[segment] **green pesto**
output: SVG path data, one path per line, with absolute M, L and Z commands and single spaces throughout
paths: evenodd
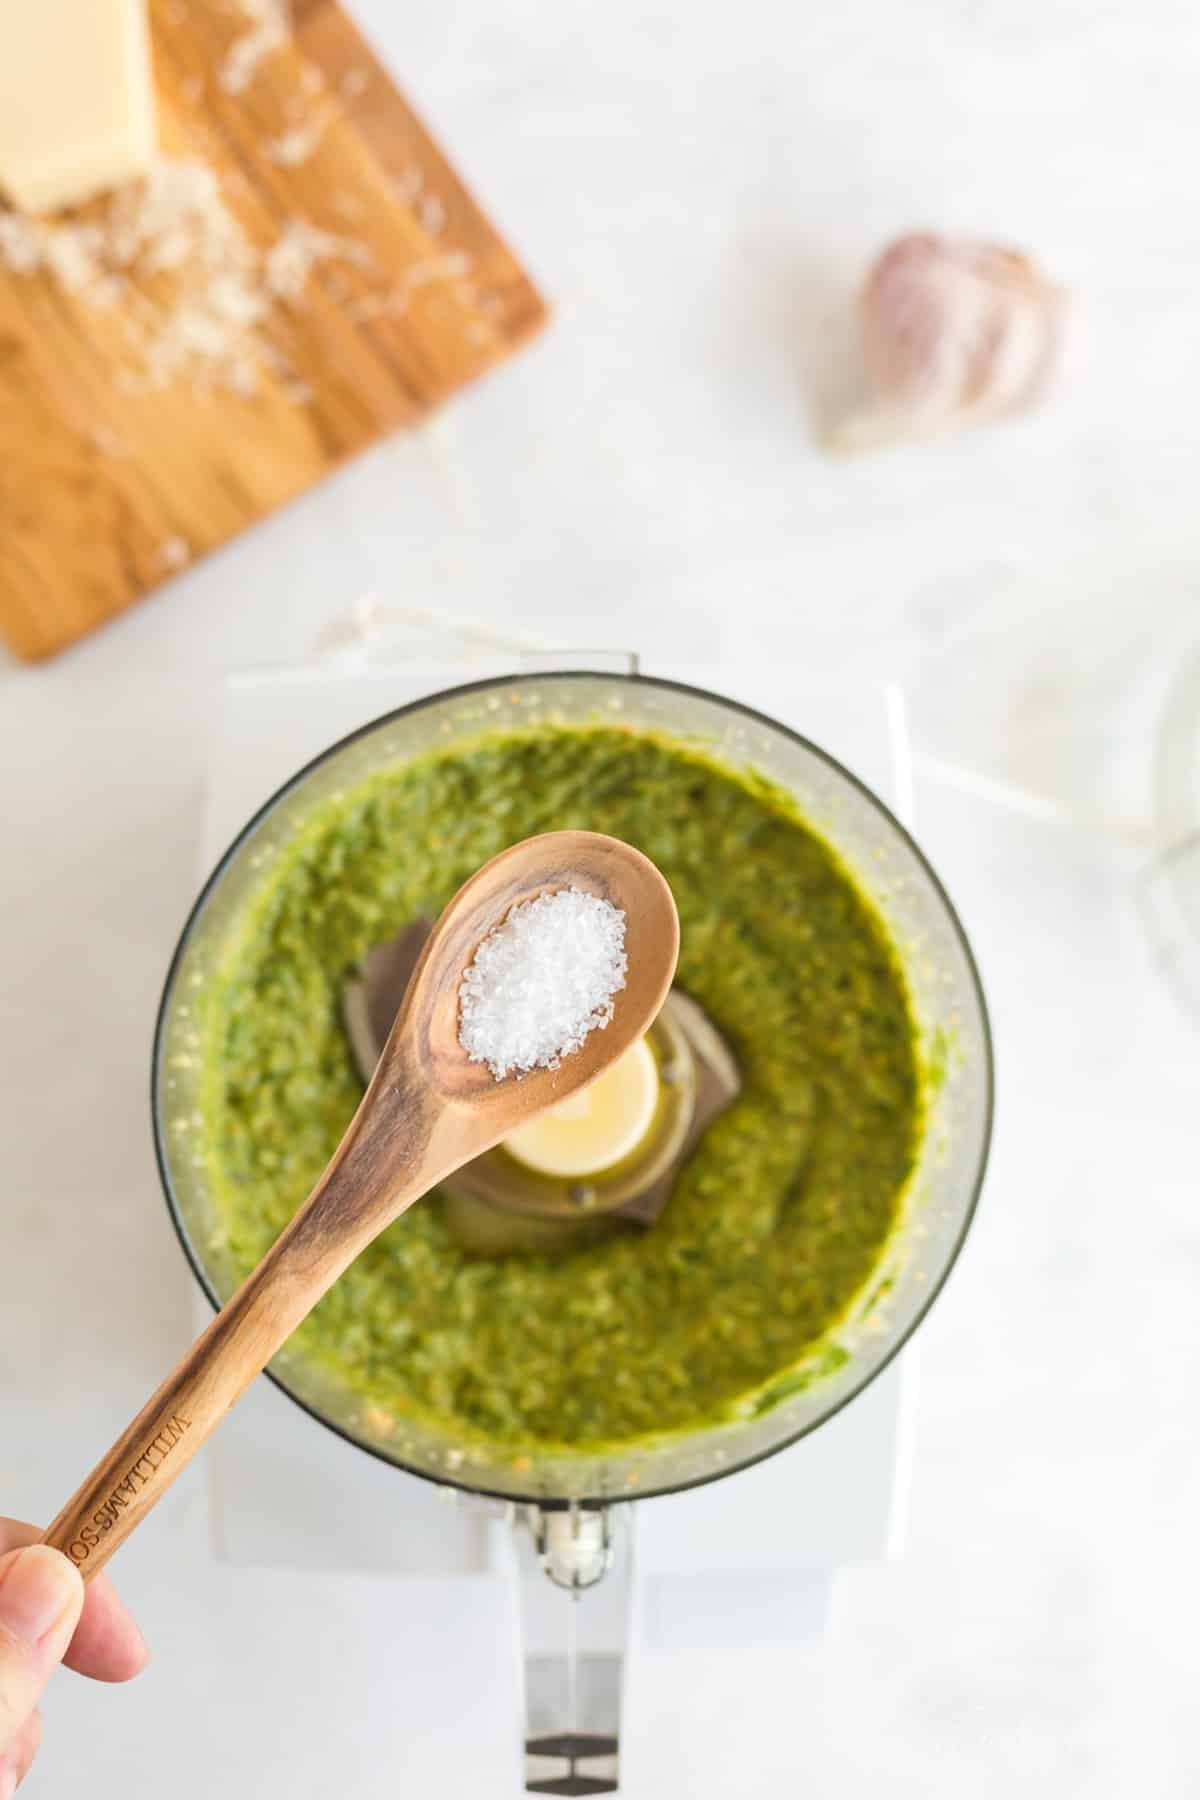
M 788 795 L 757 776 L 737 777 L 681 743 L 620 728 L 543 727 L 492 736 L 402 765 L 315 809 L 265 874 L 204 1006 L 206 1140 L 221 1222 L 237 1264 L 250 1268 L 294 1212 L 332 1151 L 362 1092 L 338 1016 L 345 975 L 367 950 L 421 912 L 435 914 L 472 870 L 509 843 L 544 829 L 582 827 L 612 833 L 644 849 L 671 881 L 682 923 L 679 983 L 707 1009 L 739 1060 L 744 1089 L 683 1168 L 661 1222 L 649 1232 L 617 1223 L 603 1242 L 562 1255 L 468 1256 L 450 1239 L 437 1193 L 410 1210 L 355 1262 L 293 1339 L 293 1348 L 335 1370 L 366 1402 L 398 1420 L 421 1419 L 469 1441 L 527 1447 L 622 1442 L 776 1404 L 803 1379 L 794 1369 L 835 1326 L 876 1266 L 914 1160 L 921 1106 L 914 1024 L 901 971 L 881 922 L 830 848 L 802 821 Z M 827 1345 L 815 1367 L 835 1367 L 840 1352 Z

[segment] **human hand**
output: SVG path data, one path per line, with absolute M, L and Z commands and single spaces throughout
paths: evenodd
M 37 1544 L 40 1533 L 33 1527 L 0 1517 L 0 1800 L 10 1800 L 33 1760 L 41 1738 L 41 1720 L 35 1706 L 50 1675 L 60 1661 L 84 1675 L 107 1682 L 122 1682 L 139 1673 L 148 1659 L 140 1632 L 104 1575 L 96 1578 L 85 1591 L 79 1571 L 59 1552 Z

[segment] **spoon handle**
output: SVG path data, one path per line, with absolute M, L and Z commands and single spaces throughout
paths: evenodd
M 207 1439 L 220 1420 L 356 1255 L 387 1223 L 427 1191 L 445 1171 L 430 1168 L 425 1133 L 413 1132 L 413 1155 L 397 1157 L 397 1133 L 412 1130 L 411 1113 L 377 1105 L 361 1132 L 354 1122 L 311 1196 L 261 1261 L 199 1337 L 45 1531 L 43 1541 L 67 1555 L 88 1581 L 134 1530 Z

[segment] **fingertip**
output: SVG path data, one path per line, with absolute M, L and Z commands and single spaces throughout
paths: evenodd
M 150 1653 L 138 1626 L 121 1601 L 108 1578 L 102 1575 L 89 1584 L 84 1610 L 66 1658 L 68 1666 L 85 1676 L 111 1684 L 119 1684 L 131 1680 L 143 1670 L 150 1659 Z
M 152 1659 L 152 1653 L 135 1625 L 128 1638 L 112 1650 L 108 1664 L 101 1679 L 110 1684 L 118 1685 L 130 1681 L 143 1672 Z
M 73 1631 L 84 1604 L 83 1582 L 78 1570 L 64 1555 L 49 1546 L 38 1544 L 12 1551 L 0 1559 L 0 1623 L 11 1635 L 36 1648 L 52 1637 L 65 1643 Z

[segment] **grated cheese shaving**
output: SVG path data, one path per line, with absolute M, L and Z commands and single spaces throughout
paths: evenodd
M 266 286 L 274 297 L 291 302 L 299 298 L 314 268 L 330 260 L 346 260 L 364 266 L 370 262 L 370 254 L 361 242 L 326 231 L 302 219 L 294 219 L 266 254 L 264 272 Z
M 122 370 L 122 386 L 130 392 L 186 379 L 201 390 L 220 385 L 247 396 L 256 390 L 258 363 L 271 363 L 268 346 L 254 338 L 277 302 L 296 303 L 317 266 L 338 260 L 366 266 L 371 256 L 362 242 L 325 231 L 303 219 L 294 219 L 264 252 L 252 244 L 225 203 L 217 177 L 209 166 L 192 159 L 160 158 L 144 181 L 116 190 L 102 219 L 83 224 L 36 219 L 0 210 L 0 263 L 19 275 L 47 274 L 62 290 L 100 310 L 127 296 L 131 303 L 121 321 L 136 370 Z M 276 370 L 295 393 L 302 388 L 287 365 Z
M 240 11 L 251 23 L 250 29 L 235 39 L 228 49 L 219 72 L 219 83 L 226 93 L 236 95 L 244 93 L 253 82 L 264 59 L 287 41 L 290 35 L 290 20 L 287 0 L 240 0 Z
M 181 536 L 176 535 L 165 540 L 159 547 L 159 556 L 165 567 L 171 571 L 177 571 L 187 565 L 191 559 L 191 552 L 187 541 Z
M 0 254 L 9 269 L 18 274 L 29 274 L 35 272 L 41 261 L 41 243 L 38 227 L 33 221 L 13 212 L 0 212 Z
M 315 113 L 307 120 L 266 141 L 264 147 L 266 154 L 278 165 L 288 167 L 300 165 L 311 157 L 323 137 L 330 115 L 329 109 L 319 113 Z
M 102 273 L 100 259 L 103 248 L 103 233 L 97 226 L 79 225 L 65 230 L 47 233 L 41 247 L 41 258 L 58 283 L 70 293 L 80 293 L 99 281 Z
M 129 447 L 119 435 L 108 427 L 102 424 L 91 428 L 88 435 L 93 446 L 100 455 L 108 459 L 125 460 L 130 456 Z
M 425 194 L 419 199 L 416 209 L 418 219 L 423 229 L 431 236 L 437 236 L 443 228 L 446 220 L 445 206 L 435 195 Z

